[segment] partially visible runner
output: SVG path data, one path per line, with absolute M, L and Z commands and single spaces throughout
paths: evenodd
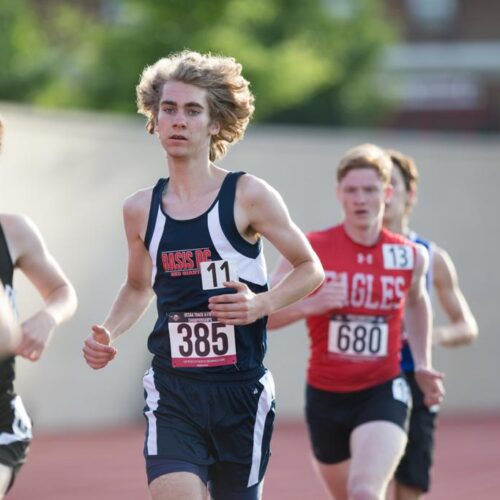
M 384 212 L 384 226 L 392 232 L 403 235 L 424 247 L 429 255 L 429 269 L 427 275 L 427 287 L 435 291 L 439 302 L 449 321 L 448 325 L 433 327 L 433 344 L 451 347 L 469 344 L 474 340 L 478 333 L 477 323 L 460 289 L 454 264 L 446 251 L 429 241 L 422 238 L 409 228 L 409 222 L 412 211 L 417 199 L 417 188 L 419 176 L 416 165 L 412 158 L 395 150 L 387 150 L 393 164 L 391 183 L 393 187 L 393 195 Z M 415 380 L 414 363 L 408 343 L 404 341 L 401 366 L 412 389 L 413 406 L 411 413 L 407 448 L 395 474 L 395 494 L 397 500 L 417 500 L 430 489 L 430 473 L 433 457 L 435 422 L 438 406 L 429 408 L 423 401 L 423 394 Z
M 139 111 L 148 118 L 147 130 L 157 135 L 166 155 L 169 177 L 160 179 L 155 186 L 140 190 L 124 201 L 124 219 L 129 251 L 128 274 L 103 324 L 94 326 L 84 345 L 84 357 L 93 369 L 102 368 L 115 357 L 116 349 L 109 344 L 136 322 L 156 294 L 158 318 L 147 344 L 153 355 L 152 366 L 144 376 L 147 428 L 144 450 L 149 487 L 153 499 L 200 500 L 210 495 L 215 500 L 254 500 L 261 498 L 263 481 L 270 453 L 270 442 L 274 418 L 274 384 L 271 374 L 262 364 L 266 349 L 266 322 L 269 314 L 300 299 L 319 286 L 324 276 L 321 266 L 305 237 L 292 221 L 280 195 L 263 180 L 242 172 L 229 172 L 212 163 L 224 155 L 229 146 L 241 139 L 254 110 L 253 95 L 241 73 L 242 67 L 232 58 L 207 55 L 187 51 L 161 59 L 144 71 L 137 89 Z M 272 290 L 268 290 L 266 266 L 262 250 L 262 237 L 266 237 L 292 265 L 290 273 Z
M 49 341 L 54 330 L 58 325 L 72 316 L 76 308 L 76 293 L 57 263 L 48 251 L 38 230 L 33 223 L 24 215 L 12 214 L 0 214 L 0 277 L 5 295 L 9 298 L 12 308 L 10 312 L 15 311 L 15 296 L 13 288 L 13 275 L 15 269 L 20 269 L 35 287 L 44 301 L 44 306 L 31 317 L 20 324 L 20 341 L 13 352 L 31 361 L 37 361 L 41 356 Z M 24 462 L 32 436 L 32 425 L 20 397 L 15 394 L 13 385 L 15 373 L 14 368 L 14 355 L 0 360 L 0 499 L 11 488 L 17 473 Z M 3 134 L 3 124 L 0 129 Z
M 20 341 L 21 335 L 21 331 L 15 317 L 15 314 L 6 291 L 3 286 L 0 286 L 0 362 L 4 357 L 13 355 L 15 349 Z M 0 116 L 0 153 L 2 149 L 2 145 L 4 129 L 4 124 L 2 119 Z
M 311 348 L 307 377 L 306 415 L 315 466 L 332 497 L 339 500 L 383 499 L 390 479 L 393 475 L 407 442 L 406 430 L 411 401 L 410 391 L 400 369 L 401 327 L 404 312 L 411 329 L 410 342 L 416 359 L 416 377 L 429 405 L 440 403 L 443 396 L 442 375 L 432 369 L 430 351 L 431 311 L 425 285 L 427 258 L 425 252 L 402 236 L 393 234 L 382 228 L 382 220 L 385 204 L 390 198 L 393 189 L 390 184 L 391 162 L 387 154 L 376 145 L 364 144 L 348 151 L 341 159 L 337 169 L 337 197 L 344 211 L 344 223 L 325 230 L 309 233 L 309 240 L 320 258 L 326 273 L 326 281 L 319 290 L 296 304 L 277 312 L 270 317 L 269 328 L 278 328 L 301 319 L 307 319 Z M 278 282 L 290 269 L 289 263 L 282 259 L 270 283 Z
M 21 339 L 21 331 L 15 316 L 15 313 L 6 291 L 2 284 L 0 287 L 0 362 L 6 357 L 13 355 Z

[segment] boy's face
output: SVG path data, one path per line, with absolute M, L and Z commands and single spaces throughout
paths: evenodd
M 351 170 L 340 181 L 337 188 L 337 197 L 343 208 L 346 223 L 361 230 L 370 228 L 380 223 L 381 221 L 386 200 L 390 199 L 392 189 L 390 185 L 385 185 L 375 170 L 371 168 L 360 168 Z
M 194 157 L 200 155 L 208 156 L 212 136 L 218 133 L 220 128 L 217 122 L 211 121 L 206 94 L 206 90 L 191 84 L 175 81 L 169 81 L 164 84 L 159 106 L 156 127 L 156 131 L 164 148 L 170 157 Z

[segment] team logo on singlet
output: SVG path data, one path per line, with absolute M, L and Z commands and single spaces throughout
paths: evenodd
M 369 254 L 363 254 L 365 253 L 358 252 L 357 257 L 357 263 L 359 264 L 363 264 L 365 263 L 370 265 L 373 264 L 373 255 L 368 253 Z
M 164 252 L 161 253 L 162 268 L 164 272 L 170 273 L 171 277 L 187 276 L 200 274 L 200 263 L 211 260 L 211 250 L 208 248 L 200 248 L 196 249 L 188 249 Z
M 338 280 L 343 284 L 346 294 L 346 299 L 344 305 L 359 308 L 363 308 L 371 310 L 381 310 L 385 311 L 398 309 L 405 295 L 406 285 L 406 281 L 403 276 L 387 275 L 381 275 L 369 273 L 357 272 L 351 274 L 346 272 L 337 272 L 327 271 L 327 278 L 332 277 Z

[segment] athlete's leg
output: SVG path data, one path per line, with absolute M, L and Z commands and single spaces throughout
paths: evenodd
M 12 479 L 12 476 L 13 472 L 11 468 L 5 465 L 0 463 L 0 499 L 2 499 L 7 491 Z
M 193 473 L 187 472 L 172 472 L 174 473 L 165 474 L 156 478 L 150 483 L 149 488 L 150 493 L 153 500 L 206 500 L 209 498 L 206 486 L 199 476 Z
M 373 421 L 361 425 L 354 430 L 351 436 L 351 464 L 349 472 L 348 485 L 349 500 L 384 500 L 389 481 L 392 477 L 406 446 L 407 438 L 405 431 L 395 423 L 384 421 Z
M 414 378 L 414 373 L 406 374 L 412 393 L 413 407 L 411 412 L 407 447 L 395 473 L 394 489 L 396 500 L 417 500 L 430 490 L 430 472 L 432 467 L 434 444 L 434 435 L 437 415 L 436 410 L 432 411 L 427 408 L 423 400 L 423 395 Z
M 313 466 L 321 478 L 331 498 L 337 500 L 348 500 L 347 483 L 351 460 L 347 460 L 334 464 L 326 464 L 318 461 L 317 459 L 313 458 Z

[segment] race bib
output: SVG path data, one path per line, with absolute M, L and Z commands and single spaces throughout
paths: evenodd
M 230 262 L 226 260 L 220 260 L 216 261 L 206 261 L 200 263 L 200 269 L 202 281 L 202 286 L 203 290 L 208 290 L 224 288 L 223 283 L 227 281 L 238 281 L 238 277 L 235 270 L 235 266 L 230 264 Z
M 406 245 L 394 244 L 383 244 L 382 248 L 383 252 L 384 269 L 393 270 L 402 269 L 411 270 L 414 266 L 414 255 L 412 247 Z
M 168 322 L 172 362 L 172 367 L 197 368 L 235 364 L 237 360 L 235 342 L 234 325 L 226 325 L 212 318 L 210 312 L 182 312 L 178 313 L 169 313 Z
M 387 355 L 388 333 L 388 326 L 385 318 L 380 316 L 350 315 L 335 315 L 330 319 L 328 342 L 328 351 L 332 353 L 354 356 L 365 357 L 382 357 Z

